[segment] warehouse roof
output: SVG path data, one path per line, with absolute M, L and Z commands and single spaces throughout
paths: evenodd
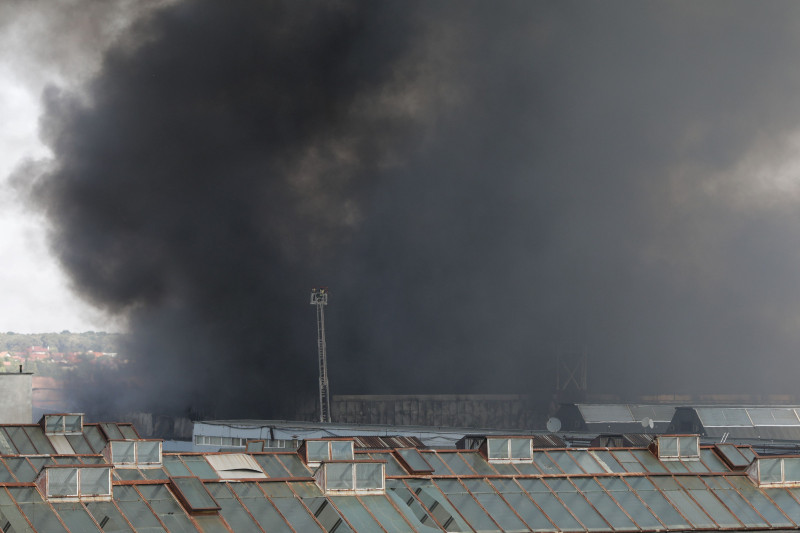
M 759 457 L 747 446 L 732 445 L 700 446 L 697 435 L 660 435 L 647 447 L 607 448 L 536 448 L 532 437 L 513 435 L 487 435 L 476 449 L 421 449 L 413 447 L 360 450 L 353 438 L 331 437 L 305 440 L 295 452 L 163 453 L 159 440 L 138 438 L 130 424 L 83 424 L 79 414 L 45 417 L 39 426 L 1 426 L 0 433 L 12 442 L 0 457 L 0 527 L 4 532 L 239 531 L 351 532 L 512 531 L 621 531 L 724 530 L 750 531 L 800 528 L 800 456 Z M 55 450 L 68 441 L 75 454 Z M 92 450 L 77 453 L 76 441 Z

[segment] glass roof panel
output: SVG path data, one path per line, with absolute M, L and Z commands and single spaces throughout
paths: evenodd
M 580 520 L 589 531 L 594 531 L 609 530 L 610 527 L 603 518 L 587 501 L 583 496 L 572 484 L 568 479 L 548 478 L 546 482 L 564 503 Z
M 316 522 L 305 506 L 304 506 L 299 499 L 292 497 L 278 497 L 272 496 L 271 499 L 273 503 L 294 529 L 299 532 L 310 532 L 315 531 L 320 532 L 324 532 L 320 525 Z
M 622 473 L 626 471 L 622 465 L 617 461 L 611 453 L 605 450 L 592 450 L 590 452 L 606 471 L 616 473 Z
M 433 468 L 417 450 L 412 448 L 406 449 L 399 449 L 395 451 L 409 466 L 414 472 L 421 472 L 428 471 L 432 472 Z
M 140 496 L 133 486 L 113 486 L 114 499 L 124 514 L 130 521 L 131 523 L 136 525 L 137 529 L 143 529 L 146 531 L 163 531 L 163 528 L 156 517 Z M 102 516 L 99 522 L 102 523 Z M 98 515 L 95 515 L 96 520 Z
M 99 453 L 99 450 L 95 451 L 89 444 L 84 436 L 84 435 L 64 435 L 71 447 L 72 447 L 76 454 L 90 454 Z M 84 434 L 85 434 L 87 430 L 90 426 L 84 426 Z
M 53 507 L 62 520 L 70 531 L 77 532 L 99 532 L 101 531 L 93 521 L 90 515 L 83 505 L 74 503 L 54 503 Z
M 367 455 L 372 459 L 386 461 L 386 476 L 406 476 L 408 474 L 394 457 L 391 453 L 385 452 L 377 453 L 379 452 L 373 452 Z
M 225 484 L 228 488 L 233 490 L 241 500 L 241 501 L 254 518 L 265 531 L 284 531 L 288 529 L 288 525 L 272 504 L 259 489 L 256 483 L 246 482 Z
M 675 508 L 652 483 L 647 477 L 626 477 L 625 481 L 630 485 L 634 492 L 653 512 L 666 526 L 672 529 L 686 529 L 691 527 Z
M 498 531 L 498 526 L 491 519 L 486 512 L 482 509 L 471 495 L 466 493 L 448 493 L 448 498 L 472 528 L 478 531 Z
M 758 512 L 762 516 L 767 520 L 772 527 L 793 527 L 794 525 L 771 500 L 767 498 L 764 492 L 755 487 L 748 478 L 737 476 L 731 476 L 724 479 L 726 482 L 731 484 Z M 796 503 L 793 507 L 796 511 L 800 511 Z M 780 506 L 788 514 L 789 510 Z M 722 484 L 722 477 L 718 480 Z
M 527 495 L 521 492 L 503 492 L 503 496 L 509 504 L 533 531 L 552 531 L 555 527 L 535 504 L 531 500 Z
M 197 477 L 179 477 L 172 478 L 172 482 L 182 494 L 189 506 L 194 510 L 205 510 L 218 509 L 219 507 L 208 492 L 202 482 Z
M 737 447 L 737 449 L 748 462 L 752 462 L 756 455 L 750 446 L 744 446 L 742 447 Z
M 458 454 L 471 468 L 479 474 L 486 475 L 496 475 L 497 471 L 476 451 L 472 452 L 462 452 Z
M 196 529 L 189 519 L 185 512 L 172 495 L 165 485 L 138 485 L 137 488 L 140 492 L 147 500 L 153 510 L 170 531 L 193 531 Z
M 386 480 L 387 490 L 386 495 L 414 526 L 422 531 L 439 530 L 435 520 L 441 519 L 445 523 L 450 523 L 449 530 L 454 531 L 468 531 L 468 527 L 459 519 L 451 516 L 442 506 L 436 505 L 434 514 L 439 513 L 436 519 L 426 510 L 407 486 L 399 480 Z M 414 489 L 419 492 L 420 499 L 426 498 L 421 487 Z M 432 504 L 437 502 L 431 499 Z
M 671 477 L 653 476 L 651 480 L 673 504 L 692 524 L 696 528 L 717 528 L 714 523 L 703 511 Z
M 665 529 L 652 512 L 620 478 L 612 477 L 601 477 L 596 480 L 635 521 L 639 527 L 646 530 L 657 531 Z
M 145 478 L 149 480 L 166 480 L 169 476 L 164 468 L 144 468 L 139 470 Z
M 722 502 L 741 522 L 750 527 L 768 527 L 768 524 L 759 515 L 750 503 L 739 494 L 728 482 L 724 477 L 718 476 L 712 477 L 706 475 L 703 479 L 713 492 Z
M 223 523 L 221 517 L 215 514 L 208 515 L 198 515 L 194 516 L 194 519 L 203 533 L 229 533 L 230 531 Z
M 430 452 L 420 452 L 423 457 L 434 469 L 434 475 L 439 476 L 446 476 L 453 475 L 452 471 L 446 466 L 437 453 L 432 451 Z
M 208 463 L 202 455 L 181 455 L 180 458 L 191 472 L 191 474 L 201 479 L 218 479 L 218 476 L 216 472 Z
M 107 442 L 98 425 L 93 424 L 84 426 L 83 435 L 88 442 L 93 451 L 88 453 L 101 453 Z M 72 444 L 72 441 L 68 435 L 68 439 Z M 80 437 L 79 435 L 74 437 Z
M 320 496 L 316 497 L 303 498 L 303 502 L 308 508 L 325 530 L 331 532 L 353 533 L 353 531 L 333 504 L 326 498 Z
M 188 468 L 183 463 L 178 455 L 163 455 L 163 465 L 171 477 L 184 477 L 192 475 Z
M 717 456 L 713 449 L 701 449 L 701 459 L 711 472 L 729 472 L 730 468 Z
M 4 462 L 0 458 L 0 483 L 14 482 L 16 481 L 13 477 L 9 469 Z
M 278 454 L 274 456 L 277 457 L 293 477 L 310 477 L 312 474 L 309 469 L 296 454 Z
M 679 480 L 689 494 L 716 523 L 725 528 L 741 527 L 741 523 L 729 510 L 725 508 L 717 497 L 702 482 L 699 478 L 688 477 L 684 477 Z
M 85 506 L 97 522 L 103 524 L 104 531 L 111 533 L 123 533 L 132 532 L 132 530 L 125 520 L 120 512 L 112 502 L 101 501 L 99 502 L 87 502 Z M 163 529 L 151 529 L 152 532 L 163 531 Z
M 563 472 L 544 451 L 534 451 L 533 456 L 534 464 L 545 474 L 563 474 Z
M 50 506 L 44 502 L 36 489 L 32 487 L 7 487 L 8 492 L 18 505 L 23 514 L 25 514 L 32 524 L 35 531 L 60 532 L 66 531 Z M 8 502 L 8 495 L 3 491 L 0 499 L 0 505 L 4 504 Z M 27 528 L 20 531 L 27 531 Z
M 2 428 L 6 433 L 8 437 L 14 446 L 19 452 L 20 454 L 33 455 L 37 453 L 37 452 L 33 444 L 27 436 L 22 428 L 18 426 L 6 426 Z
M 376 521 L 364 507 L 362 503 L 357 498 L 349 497 L 331 497 L 330 500 L 338 509 L 341 514 L 352 524 L 356 531 L 379 531 L 380 527 Z
M 614 450 L 609 452 L 613 455 L 628 472 L 646 472 L 645 468 L 641 464 L 629 450 Z
M 672 473 L 685 473 L 690 472 L 686 465 L 679 461 L 673 461 L 664 461 L 663 466 Z
M 579 404 L 577 406 L 586 423 L 619 422 L 639 422 L 633 416 L 628 406 L 623 404 L 609 404 L 601 405 Z
M 20 482 L 31 482 L 36 478 L 37 473 L 28 461 L 23 457 L 5 457 L 4 459 L 8 468 L 17 479 Z
M 122 440 L 125 438 L 124 436 L 115 423 L 100 423 L 99 425 L 102 429 L 104 433 L 108 438 L 108 440 Z
M 139 437 L 134 429 L 132 425 L 126 424 L 117 424 L 117 427 L 125 439 L 139 439 Z
M 568 531 L 583 530 L 583 527 L 562 503 L 558 500 L 550 489 L 539 479 L 526 478 L 518 480 L 519 483 L 547 516 L 552 520 L 559 529 Z
M 475 475 L 475 473 L 461 457 L 459 453 L 439 453 L 438 455 L 450 468 L 456 475 Z
M 622 509 L 594 478 L 573 478 L 571 481 L 583 494 L 590 503 L 615 530 L 638 530 L 638 528 L 625 513 Z
M 280 461 L 274 455 L 253 455 L 254 458 L 267 474 L 270 478 L 286 478 L 291 477 L 289 473 Z
M 138 469 L 134 468 L 114 468 L 112 471 L 115 479 L 124 480 L 140 480 L 145 479 L 143 475 Z
M 662 473 L 666 473 L 667 471 L 659 460 L 655 457 L 652 454 L 649 450 L 632 450 L 631 452 L 645 467 L 649 472 Z
M 580 467 L 571 457 L 566 451 L 550 451 L 545 453 L 559 466 L 561 470 L 567 474 L 580 474 L 584 473 Z
M 744 467 L 750 464 L 750 461 L 745 458 L 739 451 L 735 445 L 731 444 L 717 444 L 716 448 L 730 464 L 736 467 Z
M 505 501 L 495 492 L 474 493 L 474 497 L 501 528 L 504 532 L 526 532 L 530 530 L 517 516 Z
M 510 467 L 518 472 L 523 475 L 541 475 L 542 473 L 540 469 L 536 465 L 532 463 L 522 462 L 524 463 L 504 464 L 494 464 L 493 467 L 500 473 L 505 473 L 505 467 Z
M 18 453 L 16 449 L 12 444 L 6 433 L 0 427 L 0 455 L 12 455 Z
M 696 408 L 695 410 L 703 425 L 708 427 L 719 426 L 726 427 L 735 426 L 748 427 L 753 425 L 747 413 L 747 409 L 741 408 L 707 407 L 709 408 Z
M 26 434 L 33 443 L 39 453 L 44 454 L 53 455 L 57 453 L 45 435 L 44 432 L 40 426 L 36 425 L 37 426 L 26 426 L 23 428 Z
M 582 469 L 588 473 L 606 473 L 606 471 L 595 459 L 589 452 L 588 450 L 571 450 L 567 452 L 579 465 Z
M 429 480 L 425 480 L 407 479 L 406 485 L 419 499 L 432 515 L 439 524 L 449 524 L 446 529 L 454 531 L 470 531 L 470 528 L 438 488 Z
M 375 517 L 385 530 L 392 532 L 405 533 L 415 533 L 406 521 L 401 513 L 397 511 L 386 496 L 382 495 L 368 495 L 359 497 L 362 503 Z
M 762 425 L 773 426 L 800 426 L 800 421 L 792 408 L 787 408 L 765 407 L 763 408 L 748 408 L 747 411 L 754 425 L 758 426 Z
M 683 460 L 683 464 L 690 472 L 703 473 L 707 473 L 710 471 L 701 461 L 697 460 Z

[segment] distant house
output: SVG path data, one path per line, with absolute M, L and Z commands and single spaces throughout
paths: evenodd
M 25 349 L 25 353 L 28 360 L 40 360 L 49 359 L 50 355 L 49 353 L 49 349 L 41 346 L 31 346 Z

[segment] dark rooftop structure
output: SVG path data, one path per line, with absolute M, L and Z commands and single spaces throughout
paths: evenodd
M 560 404 L 555 416 L 559 419 L 561 431 L 600 434 L 650 433 L 655 434 L 664 433 L 669 425 L 675 411 L 675 405 L 609 404 L 570 403 Z

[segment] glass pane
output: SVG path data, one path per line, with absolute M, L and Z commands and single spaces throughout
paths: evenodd
M 626 450 L 615 450 L 611 453 L 628 472 L 644 472 L 646 471 L 641 464 L 631 452 Z
M 122 511 L 131 523 L 136 525 L 137 530 L 152 531 L 164 531 L 156 517 L 143 500 L 137 491 L 131 486 L 117 486 L 113 488 L 114 498 Z M 106 526 L 103 526 L 103 518 L 98 519 L 97 515 L 92 509 L 91 505 L 87 503 L 87 506 L 101 525 L 107 532 Z M 112 515 L 106 514 L 107 518 Z M 108 513 L 108 509 L 103 510 Z
M 422 456 L 416 449 L 400 449 L 396 451 L 400 456 L 409 466 L 414 472 L 424 472 L 433 471 L 432 467 Z
M 331 441 L 331 460 L 351 460 L 354 458 L 353 447 L 353 441 Z
M 734 445 L 730 444 L 716 444 L 717 449 L 729 463 L 735 467 L 744 467 L 750 464 L 750 461 L 743 457 L 742 455 Z
M 140 438 L 137 434 L 132 425 L 126 424 L 117 424 L 117 426 L 120 431 L 125 439 L 132 440 L 136 440 Z
M 529 529 L 522 523 L 509 506 L 496 492 L 487 493 L 474 493 L 474 498 L 478 501 L 494 521 L 498 523 L 504 532 L 524 532 Z
M 37 474 L 37 473 L 26 459 L 21 457 L 6 457 L 4 459 L 11 473 L 21 482 L 33 482 Z
M 711 472 L 726 472 L 731 471 L 712 449 L 701 449 L 701 459 L 705 464 Z
M 83 435 L 67 435 L 66 438 L 68 442 L 73 449 L 77 454 L 88 454 L 99 453 L 92 449 Z
M 305 506 L 301 504 L 300 500 L 295 498 L 289 498 L 277 497 L 272 499 L 273 503 L 297 532 L 301 532 L 323 531 L 322 529 L 309 513 Z
M 631 452 L 645 467 L 649 472 L 666 473 L 667 471 L 658 459 L 651 454 L 649 450 L 632 450 Z
M 45 431 L 48 433 L 64 433 L 64 417 L 61 415 L 45 415 Z
M 373 459 L 382 461 L 386 461 L 386 476 L 404 476 L 408 474 L 404 467 L 400 466 L 400 464 L 391 453 L 373 452 L 366 455 Z M 431 466 L 427 472 L 433 471 Z
M 520 459 L 527 460 L 532 458 L 532 443 L 531 439 L 523 438 L 514 438 L 510 439 L 511 453 L 511 457 L 514 459 Z
M 561 468 L 561 470 L 568 474 L 582 474 L 583 470 L 578 465 L 566 451 L 550 451 L 545 453 Z
M 125 480 L 138 480 L 145 479 L 141 472 L 137 469 L 133 468 L 117 468 L 113 470 L 114 479 Z
M 67 415 L 64 417 L 65 431 L 67 433 L 82 433 L 82 415 Z
M 131 441 L 111 441 L 112 462 L 116 464 L 135 464 L 135 443 Z
M 183 478 L 172 478 L 172 481 L 181 493 L 193 510 L 213 509 L 217 509 L 218 505 L 214 501 L 202 483 L 198 478 L 188 477 Z
M 326 531 L 331 532 L 353 533 L 353 531 L 347 524 L 334 506 L 331 501 L 323 497 L 312 497 L 308 498 L 303 498 L 303 502 L 316 519 Z
M 287 469 L 293 477 L 308 477 L 312 475 L 311 472 L 296 454 L 279 454 L 274 456 L 277 457 Z
M 436 521 L 421 504 L 414 495 L 402 482 L 394 480 L 387 480 L 387 490 L 386 495 L 414 527 L 425 533 L 433 531 L 440 531 L 440 528 L 436 525 Z M 459 528 L 458 522 L 451 523 L 451 531 L 465 531 L 465 528 Z
M 53 507 L 64 522 L 71 532 L 99 532 L 100 530 L 92 520 L 91 516 L 81 503 L 54 503 Z
M 685 529 L 691 527 L 678 512 L 675 508 L 652 483 L 648 478 L 642 477 L 626 477 L 625 480 L 640 498 L 667 527 L 675 529 Z
M 465 462 L 458 453 L 438 453 L 439 456 L 456 475 L 475 475 L 475 473 Z
M 470 531 L 470 527 L 466 523 L 447 500 L 438 488 L 429 480 L 408 480 L 407 485 L 418 498 L 428 511 L 439 524 L 447 524 L 448 531 Z
M 98 495 L 111 495 L 110 480 L 110 468 L 80 468 L 80 489 L 81 495 L 87 496 Z
M 115 505 L 110 502 L 87 502 L 86 507 L 105 533 L 132 533 L 132 529 L 128 525 Z M 143 522 L 140 521 L 136 523 L 144 526 Z M 146 530 L 149 531 L 158 531 L 160 530 Z
M 776 506 L 776 505 L 765 496 L 764 493 L 754 486 L 749 479 L 741 477 L 732 476 L 724 480 L 733 486 L 742 496 L 746 500 L 767 520 L 772 527 L 793 527 L 793 525 Z M 783 511 L 789 514 L 790 510 L 781 505 Z M 793 508 L 798 509 L 796 503 Z M 719 479 L 721 484 L 723 479 Z M 736 514 L 740 516 L 738 512 Z
M 56 451 L 48 440 L 40 426 L 25 426 L 24 430 L 26 434 L 33 443 L 39 454 L 55 455 Z
M 488 459 L 510 459 L 509 450 L 509 439 L 491 438 L 487 438 Z
M 218 476 L 216 472 L 208 463 L 202 455 L 182 455 L 180 457 L 192 474 L 201 479 L 218 479 Z
M 782 481 L 781 459 L 777 458 L 774 459 L 760 458 L 758 462 L 759 474 L 759 481 L 762 483 L 774 483 Z
M 137 488 L 150 505 L 156 514 L 171 532 L 194 532 L 197 530 L 190 521 L 183 509 L 174 498 L 165 485 L 139 485 Z
M 277 457 L 270 455 L 257 455 L 253 457 L 262 467 L 269 477 L 274 478 L 286 478 L 290 477 L 289 472 L 284 467 Z
M 306 448 L 308 460 L 313 462 L 326 461 L 330 459 L 328 445 L 328 441 L 306 441 Z
M 106 444 L 106 439 L 101 432 L 97 425 L 86 425 L 84 428 L 83 435 L 91 448 L 92 451 L 82 452 L 77 453 L 101 453 Z M 73 443 L 73 439 L 73 438 L 77 439 L 79 436 L 67 436 L 69 443 Z M 77 452 L 78 448 L 73 444 L 73 447 Z
M 288 529 L 288 525 L 277 511 L 273 505 L 264 495 L 255 483 L 234 483 L 229 486 L 239 497 L 246 508 L 265 531 L 284 531 Z
M 784 482 L 800 482 L 800 457 L 787 457 L 783 459 L 784 467 Z
M 699 457 L 699 440 L 697 437 L 689 436 L 684 436 L 679 438 L 680 452 L 681 457 Z
M 330 500 L 338 508 L 341 513 L 353 526 L 356 531 L 380 531 L 380 527 L 376 521 L 364 507 L 358 499 L 351 497 L 331 497 Z
M 800 503 L 794 498 L 789 493 L 786 489 L 780 488 L 773 488 L 771 489 L 763 489 L 763 491 L 789 518 L 797 524 L 800 524 Z
M 567 452 L 578 464 L 583 470 L 590 474 L 601 473 L 606 473 L 605 469 L 597 462 L 587 450 L 577 450 L 573 451 Z
M 209 515 L 198 515 L 194 516 L 194 519 L 203 533 L 229 533 L 229 529 L 224 525 L 220 517 L 214 513 Z
M 116 424 L 112 423 L 100 423 L 99 425 L 102 429 L 105 434 L 108 438 L 108 440 L 124 440 L 124 437 L 118 428 Z
M 384 495 L 367 495 L 358 497 L 362 503 L 375 517 L 382 526 L 389 532 L 408 533 L 413 533 L 413 530 L 404 519 L 402 513 L 401 515 Z
M 191 476 L 191 474 L 186 466 L 182 462 L 179 456 L 171 455 L 163 455 L 163 465 L 171 477 L 184 477 Z
M 610 528 L 597 511 L 591 507 L 583 496 L 576 489 L 568 479 L 560 479 L 550 478 L 545 481 L 556 494 L 581 522 L 590 530 L 606 530 Z
M 660 523 L 650 510 L 620 478 L 606 477 L 597 478 L 598 483 L 603 486 L 609 494 L 634 520 L 640 528 L 647 530 L 664 530 L 664 526 Z
M 48 496 L 55 497 L 78 496 L 78 472 L 76 468 L 52 468 L 48 470 Z
M 454 474 L 444 463 L 440 458 L 438 454 L 434 452 L 421 452 L 421 454 L 426 461 L 434 468 L 434 474 L 438 476 L 449 476 Z
M 593 450 L 590 452 L 595 458 L 608 472 L 618 473 L 626 472 L 624 468 L 614 457 L 610 452 L 603 450 Z
M 230 525 L 234 531 L 253 531 L 257 529 L 254 519 L 247 513 L 239 502 L 231 492 L 227 484 L 221 483 L 209 483 L 206 487 L 221 509 L 220 512 L 223 517 Z
M 468 452 L 463 452 L 458 454 L 464 462 L 468 464 L 472 470 L 481 475 L 496 475 L 497 473 L 493 466 L 488 463 L 478 451 L 472 451 Z
M 8 468 L 2 460 L 0 460 L 0 483 L 15 482 L 16 480 L 12 475 Z
M 706 476 L 703 479 L 713 492 L 740 522 L 750 527 L 767 527 L 768 525 L 765 521 L 761 519 L 757 513 L 749 503 L 736 491 L 731 486 L 723 477 L 712 477 Z
M 678 437 L 663 436 L 659 436 L 658 439 L 658 452 L 661 457 L 678 457 Z
M 682 490 L 672 478 L 656 476 L 650 478 L 654 484 L 663 491 L 663 493 L 695 527 L 712 528 L 716 527 L 714 523 L 708 517 L 696 503 L 689 498 L 687 493 Z
M 143 464 L 161 464 L 161 453 L 160 455 L 161 443 L 158 441 L 139 441 L 136 443 L 137 449 L 137 453 L 138 463 Z
M 563 474 L 562 470 L 550 459 L 550 457 L 543 452 L 539 451 L 533 452 L 533 460 L 535 465 L 545 474 Z
M 555 496 L 549 488 L 541 480 L 528 478 L 518 480 L 519 484 L 525 489 L 531 498 L 541 509 L 555 524 L 559 529 L 568 531 L 583 530 L 583 527 Z
M 721 526 L 726 528 L 735 527 L 741 527 L 741 523 L 721 504 L 719 500 L 707 487 L 699 478 L 691 477 L 684 477 L 679 480 L 686 491 L 715 522 Z
M 638 530 L 628 516 L 593 478 L 573 478 L 572 481 L 590 503 L 599 513 L 614 529 L 621 530 Z
M 356 477 L 356 489 L 383 489 L 383 465 L 380 463 L 358 463 L 355 465 Z
M 339 489 L 348 490 L 353 490 L 353 463 L 327 463 L 325 467 L 326 483 L 326 488 L 329 490 L 335 490 Z
M 5 426 L 3 429 L 5 430 L 10 439 L 13 444 L 21 454 L 30 455 L 35 455 L 37 452 L 34 446 L 22 428 L 18 426 Z

